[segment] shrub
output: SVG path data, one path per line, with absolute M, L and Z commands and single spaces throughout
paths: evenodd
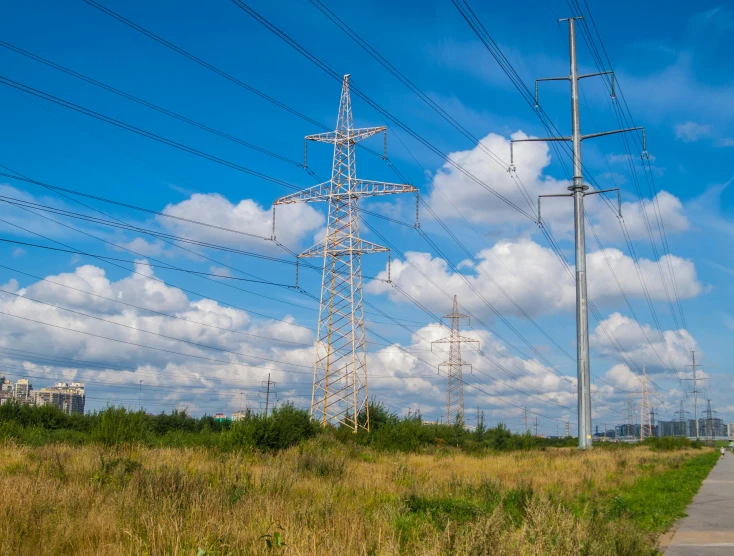
M 224 450 L 257 449 L 266 451 L 281 450 L 302 442 L 314 436 L 320 431 L 320 427 L 311 421 L 307 411 L 295 408 L 292 404 L 285 404 L 273 410 L 271 414 L 267 416 L 260 414 L 249 414 L 242 420 L 232 424 L 229 430 L 221 433 L 220 445 Z
M 143 441 L 146 437 L 148 432 L 148 425 L 145 413 L 141 411 L 133 412 L 129 411 L 123 407 L 110 407 L 92 416 L 96 422 L 91 430 L 91 439 L 107 446 L 129 444 Z

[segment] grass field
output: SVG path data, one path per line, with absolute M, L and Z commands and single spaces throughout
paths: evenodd
M 552 448 L 474 455 L 443 447 L 426 454 L 391 453 L 341 442 L 324 435 L 286 450 L 272 453 L 219 451 L 206 448 L 105 447 L 101 445 L 52 444 L 34 447 L 7 440 L 0 444 L 0 546 L 2 554 L 210 555 L 241 554 L 343 555 L 536 554 L 655 554 L 656 539 L 681 513 L 718 457 L 711 449 L 654 450 L 647 446 L 598 448 L 583 454 L 572 448 Z

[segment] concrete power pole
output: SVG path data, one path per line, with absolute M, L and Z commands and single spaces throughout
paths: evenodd
M 527 407 L 525 407 L 524 410 L 524 434 L 527 434 L 529 430 L 528 425 L 528 414 Z
M 310 417 L 325 426 L 330 422 L 343 425 L 356 432 L 358 428 L 369 429 L 366 347 L 362 285 L 361 255 L 388 252 L 387 248 L 360 238 L 358 203 L 360 198 L 418 191 L 414 186 L 358 179 L 356 173 L 355 144 L 363 140 L 386 131 L 386 127 L 354 128 L 349 82 L 349 74 L 343 77 L 336 131 L 306 136 L 306 145 L 311 141 L 334 144 L 331 180 L 277 199 L 273 206 L 288 204 L 327 201 L 328 205 L 328 221 L 325 239 L 300 254 L 298 258 L 323 258 L 323 267 Z M 360 414 L 364 415 L 364 420 L 360 423 Z
M 462 343 L 474 343 L 479 344 L 478 340 L 474 340 L 460 335 L 460 322 L 462 318 L 468 319 L 469 317 L 458 312 L 458 305 L 457 296 L 454 296 L 452 313 L 443 317 L 451 320 L 450 336 L 433 342 L 431 348 L 435 344 L 449 344 L 449 360 L 438 365 L 439 373 L 442 367 L 446 368 L 447 377 L 446 410 L 446 423 L 450 424 L 459 418 L 464 422 L 463 375 L 463 366 L 471 368 L 470 364 L 462 361 L 461 348 Z
M 584 198 L 588 195 L 616 191 L 618 195 L 618 202 L 621 210 L 621 199 L 618 188 L 588 192 L 589 187 L 583 184 L 583 173 L 581 144 L 583 140 L 642 129 L 643 143 L 643 157 L 646 153 L 644 128 L 639 127 L 581 135 L 580 127 L 578 81 L 585 78 L 611 74 L 612 97 L 616 99 L 614 89 L 614 75 L 611 71 L 580 75 L 577 71 L 575 21 L 583 17 L 573 17 L 560 20 L 569 22 L 570 68 L 570 76 L 545 78 L 536 80 L 536 107 L 538 107 L 538 81 L 570 81 L 571 89 L 571 99 L 572 133 L 570 137 L 533 138 L 512 140 L 511 145 L 511 157 L 510 172 L 515 171 L 513 145 L 517 142 L 540 141 L 570 141 L 573 146 L 573 184 L 568 187 L 569 194 L 541 195 L 538 200 L 538 223 L 541 224 L 540 209 L 540 197 L 573 197 L 574 204 L 576 295 L 577 350 L 578 404 L 578 449 L 590 449 L 592 445 L 591 401 L 588 323 L 586 260 L 584 220 Z

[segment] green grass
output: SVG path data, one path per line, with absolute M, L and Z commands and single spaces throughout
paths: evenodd
M 643 530 L 652 533 L 661 533 L 669 529 L 677 519 L 685 516 L 685 510 L 718 460 L 720 455 L 712 450 L 685 461 L 679 466 L 661 473 L 638 479 L 631 487 L 613 497 L 610 503 L 610 512 L 613 517 L 626 515 Z

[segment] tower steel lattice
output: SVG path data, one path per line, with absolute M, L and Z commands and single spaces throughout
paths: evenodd
M 643 365 L 641 380 L 641 385 L 640 424 L 640 439 L 641 441 L 648 437 L 652 436 L 653 429 L 650 417 L 651 415 L 651 409 L 649 399 L 649 385 L 645 365 Z
M 361 255 L 388 252 L 387 248 L 360 238 L 358 200 L 365 197 L 418 191 L 414 186 L 358 179 L 356 175 L 355 147 L 357 142 L 386 131 L 385 127 L 354 128 L 349 83 L 349 73 L 343 79 L 336 131 L 306 136 L 305 140 L 334 144 L 332 172 L 330 180 L 276 200 L 274 205 L 325 201 L 329 203 L 327 228 L 325 239 L 300 254 L 299 258 L 323 257 L 323 268 L 310 415 L 324 426 L 329 422 L 346 426 L 356 431 L 360 428 L 369 429 L 367 369 L 362 286 Z
M 687 423 L 685 417 L 689 412 L 685 411 L 684 406 L 684 401 L 682 398 L 680 401 L 680 410 L 674 413 L 679 416 L 679 434 L 676 436 L 690 436 L 691 434 L 688 430 Z
M 479 345 L 479 341 L 460 335 L 460 322 L 462 318 L 468 319 L 469 317 L 458 312 L 457 296 L 454 296 L 452 313 L 443 317 L 451 321 L 449 337 L 434 341 L 431 345 L 438 344 L 449 344 L 449 360 L 438 365 L 439 373 L 442 368 L 446 368 L 447 379 L 446 404 L 446 423 L 450 423 L 459 418 L 464 421 L 463 381 L 463 366 L 472 367 L 469 363 L 463 362 L 461 354 L 461 343 L 474 343 Z
M 626 428 L 624 436 L 629 440 L 633 439 L 635 436 L 635 406 L 633 398 L 633 393 L 627 393 L 626 416 Z

